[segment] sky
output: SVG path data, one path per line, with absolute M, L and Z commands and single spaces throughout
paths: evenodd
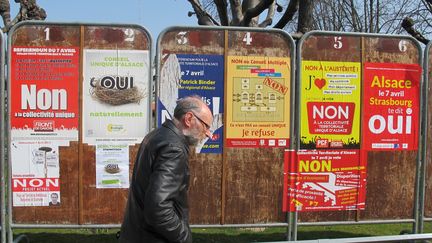
M 172 26 L 197 26 L 197 21 L 195 16 L 189 17 L 187 15 L 188 11 L 192 11 L 191 4 L 186 0 L 37 0 L 38 5 L 47 11 L 47 17 L 46 21 L 53 22 L 66 22 L 97 23 L 137 24 L 142 26 L 148 30 L 152 37 L 153 41 L 154 46 L 158 36 L 165 28 Z M 14 18 L 19 8 L 19 4 L 12 0 L 10 0 L 12 18 Z

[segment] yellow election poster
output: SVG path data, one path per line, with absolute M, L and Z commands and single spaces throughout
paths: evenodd
M 290 101 L 291 97 L 290 76 L 291 69 L 290 64 L 290 58 L 284 57 L 242 56 L 228 56 L 227 61 L 226 106 L 227 121 L 226 132 L 226 146 L 231 147 L 289 147 L 290 121 Z
M 302 69 L 300 93 L 300 149 L 328 148 L 360 148 L 360 112 L 361 78 L 360 63 L 350 62 L 303 61 L 301 67 Z

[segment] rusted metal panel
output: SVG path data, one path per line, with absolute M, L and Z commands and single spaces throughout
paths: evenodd
M 427 126 L 426 134 L 427 138 L 426 147 L 426 162 L 425 160 L 426 165 L 425 192 L 425 204 L 424 202 L 425 210 L 425 217 L 432 217 L 432 141 L 432 111 L 431 113 L 432 105 L 432 93 L 431 89 L 432 83 L 431 85 L 432 77 L 432 48 L 429 48 L 429 53 L 426 53 L 425 58 L 428 58 L 428 67 L 423 67 L 427 69 L 427 80 L 424 81 L 428 83 L 428 88 L 427 93 L 428 101 Z
M 78 224 L 78 172 L 78 142 L 71 142 L 69 147 L 59 147 L 60 163 L 60 177 L 61 199 L 61 206 L 57 207 L 13 207 L 12 219 L 14 223 L 21 224 Z
M 212 154 L 192 154 L 189 161 L 191 175 L 190 176 L 189 198 L 190 216 L 190 222 L 193 224 L 220 224 L 221 208 L 221 173 L 222 169 L 221 156 Z
M 95 156 L 96 152 L 95 146 L 82 145 L 83 160 L 82 161 L 80 173 L 80 184 L 81 188 L 79 196 L 81 202 L 81 206 L 79 212 L 80 224 L 120 224 L 123 219 L 123 215 L 128 195 L 128 189 L 121 189 L 117 188 L 109 189 L 97 189 L 95 176 L 96 174 L 96 160 Z M 135 146 L 129 146 L 129 154 L 130 162 L 129 173 L 132 174 L 133 166 L 140 145 Z
M 303 43 L 301 52 L 301 56 L 302 60 L 329 61 L 354 62 L 359 62 L 361 58 L 361 48 L 360 40 L 358 37 L 342 35 L 312 35 L 306 39 Z
M 285 215 L 282 211 L 283 179 L 283 167 L 284 153 L 283 149 L 277 148 L 272 149 L 266 148 L 257 149 L 251 148 L 238 149 L 230 148 L 225 148 L 227 155 L 226 197 L 225 216 L 225 224 L 284 222 L 285 220 Z
M 391 219 L 400 219 L 413 218 L 413 213 L 417 151 L 403 151 L 381 152 L 373 151 L 367 153 L 367 174 L 366 207 L 365 211 L 327 212 L 299 212 L 299 221 L 315 222 L 324 221 L 333 221 Z M 351 36 L 334 34 L 314 35 L 304 41 L 301 56 L 302 60 L 357 62 L 399 63 L 410 64 L 420 64 L 420 53 L 415 43 L 405 38 L 377 36 Z M 348 43 L 348 47 L 337 49 L 339 39 L 343 44 Z
M 225 156 L 224 161 L 224 181 L 226 188 L 224 191 L 225 195 L 223 223 L 227 224 L 254 223 L 285 222 L 285 215 L 282 211 L 283 179 L 284 149 L 280 148 L 238 148 L 224 147 Z M 246 44 L 244 39 L 247 34 L 248 30 L 241 31 L 237 30 L 228 32 L 227 56 L 272 57 L 282 57 L 291 58 L 291 53 L 292 47 L 286 37 L 279 33 L 271 32 L 253 32 L 253 40 L 251 45 Z M 285 112 L 290 112 L 288 106 Z
M 45 223 L 60 224 L 78 224 L 78 172 L 78 142 L 70 142 L 68 146 L 63 146 L 59 147 L 60 176 L 61 200 L 61 206 L 55 208 L 51 207 L 12 207 L 12 221 L 15 223 L 30 223 L 41 224 Z M 79 28 L 75 26 L 71 26 L 61 27 L 57 25 L 48 25 L 38 26 L 27 25 L 13 31 L 12 42 L 14 46 L 33 46 L 42 47 L 46 46 L 67 47 L 79 47 Z M 50 39 L 46 40 L 45 28 L 50 28 Z
M 362 57 L 361 53 L 362 47 L 360 38 L 352 36 L 340 35 L 311 35 L 309 38 L 305 39 L 301 48 L 301 60 L 320 61 L 349 62 L 360 62 Z M 357 216 L 356 211 L 323 211 L 319 212 L 299 212 L 299 222 L 309 222 L 332 221 L 336 221 L 355 220 Z
M 190 176 L 189 198 L 190 220 L 190 224 L 219 224 L 221 216 L 221 189 L 222 167 L 222 154 L 212 153 L 197 153 L 193 150 L 189 160 Z M 165 81 L 172 82 L 179 78 L 177 73 L 179 66 L 167 67 L 173 63 L 169 61 L 169 54 L 187 54 L 224 55 L 224 32 L 221 30 L 206 30 L 202 29 L 174 27 L 165 31 L 161 34 L 158 46 L 160 54 L 160 71 L 164 69 L 163 76 L 161 79 L 169 79 Z M 169 93 L 178 87 L 170 87 L 162 86 L 160 92 L 165 96 L 175 97 L 175 95 Z M 175 103 L 170 104 L 174 107 Z M 220 75 L 225 75 L 221 72 Z M 160 86 L 163 84 L 156 84 Z
M 372 219 L 394 219 L 413 218 L 413 214 L 416 168 L 417 151 L 407 151 L 377 152 L 368 152 L 367 171 L 368 169 L 368 179 L 366 197 L 366 209 L 361 215 L 361 219 L 367 220 Z M 410 64 L 420 64 L 420 53 L 414 42 L 406 39 L 397 38 L 373 37 L 364 37 L 364 45 L 363 62 L 399 63 Z
M 128 194 L 128 188 L 108 188 L 100 189 L 96 188 L 96 146 L 83 143 L 80 151 L 81 153 L 79 173 L 80 177 L 80 191 L 79 196 L 80 200 L 79 215 L 79 224 L 121 224 Z M 82 51 L 87 49 L 124 50 L 150 50 L 151 48 L 149 39 L 141 29 L 131 26 L 83 26 Z M 139 144 L 129 146 L 129 173 L 131 178 L 135 159 L 139 148 Z M 124 41 L 128 38 L 133 38 L 133 41 Z

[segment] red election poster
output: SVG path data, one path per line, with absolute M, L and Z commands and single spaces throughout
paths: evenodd
M 24 47 L 14 46 L 11 50 L 12 59 L 11 64 L 11 121 L 12 139 L 20 138 L 25 139 L 29 139 L 46 137 L 50 139 L 73 140 L 77 140 L 78 136 L 78 113 L 79 101 L 78 97 L 79 79 L 79 49 L 75 47 Z
M 363 102 L 363 109 L 362 148 L 366 150 L 417 150 L 418 145 L 419 127 L 419 110 L 421 67 L 415 64 L 366 63 L 364 67 Z
M 356 149 L 335 149 L 333 150 L 304 150 L 287 152 L 285 156 L 284 181 L 284 194 L 283 211 L 288 211 L 292 212 L 299 211 L 349 210 L 365 209 L 366 177 L 366 164 L 360 158 L 360 150 Z
M 11 52 L 10 111 L 10 139 L 11 143 L 10 150 L 13 206 L 59 206 L 61 201 L 60 186 L 60 146 L 68 146 L 69 141 L 78 141 L 79 91 L 79 47 L 30 47 L 12 46 Z

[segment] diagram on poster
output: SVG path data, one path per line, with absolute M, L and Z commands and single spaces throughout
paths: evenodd
M 289 145 L 290 123 L 291 82 L 290 75 L 290 58 L 284 57 L 237 56 L 228 56 L 226 93 L 227 101 L 227 112 L 226 145 L 230 147 L 286 147 Z
M 233 107 L 233 122 L 284 122 L 285 96 L 289 89 L 285 86 L 285 80 L 280 78 L 268 77 L 247 77 L 241 78 L 233 78 L 233 93 L 232 97 Z

